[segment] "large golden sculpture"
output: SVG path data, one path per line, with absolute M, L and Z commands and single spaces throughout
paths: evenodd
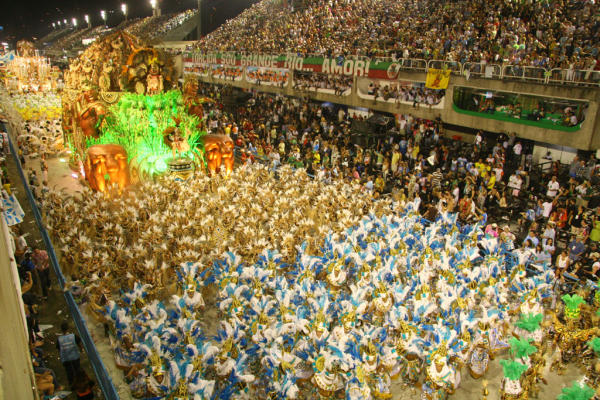
M 151 47 L 132 35 L 119 31 L 93 43 L 78 57 L 72 60 L 68 70 L 64 73 L 65 89 L 62 97 L 64 142 L 69 143 L 73 151 L 71 161 L 72 166 L 77 169 L 77 165 L 86 162 L 88 138 L 96 138 L 100 135 L 108 107 L 117 102 L 123 92 L 150 93 L 158 93 L 173 87 L 176 80 L 176 71 L 171 57 L 167 54 Z
M 99 128 L 106 114 L 106 109 L 103 103 L 98 100 L 98 92 L 94 89 L 89 89 L 81 94 L 78 99 L 76 105 L 76 114 L 77 122 L 85 137 L 99 137 Z
M 108 192 L 109 185 L 116 184 L 121 191 L 130 184 L 129 170 L 127 160 L 127 154 L 125 150 L 122 146 L 113 144 L 106 144 L 104 145 L 94 145 L 87 149 L 87 157 L 84 166 L 86 179 L 92 189 L 106 193 Z
M 219 173 L 222 167 L 226 173 L 229 174 L 233 171 L 234 161 L 234 144 L 232 139 L 226 135 L 215 135 L 209 134 L 204 137 L 205 156 L 208 169 L 211 174 Z
M 175 83 L 175 68 L 171 57 L 165 53 L 149 46 L 137 38 L 122 31 L 119 31 L 90 45 L 78 58 L 72 61 L 65 76 L 65 89 L 79 91 L 84 83 L 92 87 L 97 87 L 103 92 L 117 92 L 156 93 L 171 89 Z

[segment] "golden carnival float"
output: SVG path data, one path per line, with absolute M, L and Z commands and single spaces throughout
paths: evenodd
M 215 174 L 222 169 L 229 173 L 233 168 L 233 144 L 229 138 L 206 134 L 203 121 L 203 104 L 211 100 L 197 98 L 197 82 L 186 81 L 184 93 L 176 89 L 176 72 L 172 58 L 165 53 L 147 45 L 138 38 L 120 31 L 94 43 L 77 58 L 73 60 L 65 74 L 65 87 L 62 98 L 63 110 L 63 130 L 66 142 L 71 148 L 71 164 L 88 182 L 92 189 L 106 192 L 113 184 L 120 193 L 128 184 L 170 173 L 186 178 L 199 168 Z
M 22 40 L 17 43 L 17 52 L 15 57 L 6 65 L 6 73 L 4 77 L 5 85 L 9 92 L 14 93 L 31 93 L 44 92 L 57 89 L 57 84 L 59 76 L 59 71 L 57 67 L 52 67 L 48 59 L 39 55 L 32 42 L 26 40 Z

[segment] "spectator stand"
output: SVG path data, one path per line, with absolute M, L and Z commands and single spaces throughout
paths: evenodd
M 444 109 L 445 90 L 439 90 L 429 89 L 425 87 L 423 82 L 418 82 L 391 80 L 381 80 L 366 78 L 357 78 L 357 92 L 359 97 L 365 99 L 391 103 L 411 105 L 415 107 L 420 105 L 436 109 Z
M 245 81 L 253 84 L 262 85 L 277 86 L 282 88 L 288 86 L 290 71 L 290 69 L 257 67 L 247 67 L 244 72 L 245 74 Z

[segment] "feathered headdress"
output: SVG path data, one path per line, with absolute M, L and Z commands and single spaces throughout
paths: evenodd
M 562 389 L 562 393 L 557 397 L 557 400 L 590 400 L 594 395 L 594 390 L 585 384 L 578 382 L 573 382 L 573 385 Z
M 516 358 L 525 358 L 537 351 L 536 347 L 530 344 L 533 339 L 518 339 L 513 337 L 509 341 L 511 347 L 511 351 L 512 355 Z
M 595 337 L 587 343 L 590 348 L 596 353 L 596 355 L 600 357 L 600 339 L 599 337 Z
M 574 295 L 565 294 L 561 298 L 565 304 L 565 317 L 573 319 L 578 319 L 580 315 L 580 305 L 586 301 L 580 296 L 576 294 Z
M 521 318 L 516 322 L 516 326 L 531 333 L 539 329 L 541 321 L 543 320 L 543 315 L 539 314 L 535 315 L 531 313 L 526 315 L 521 313 Z
M 502 365 L 504 375 L 507 379 L 515 381 L 520 379 L 520 377 L 528 368 L 527 366 L 518 362 L 510 360 L 500 360 L 500 364 Z

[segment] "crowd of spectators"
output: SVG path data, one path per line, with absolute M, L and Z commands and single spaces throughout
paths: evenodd
M 599 3 L 589 0 L 508 1 L 503 0 L 446 2 L 437 0 L 415 2 L 388 0 L 302 0 L 302 7 L 293 8 L 294 2 L 283 2 L 276 0 L 263 0 L 249 8 L 198 42 L 196 46 L 205 51 L 234 51 L 254 53 L 278 53 L 319 54 L 338 56 L 360 55 L 374 57 L 435 59 L 462 62 L 507 64 L 576 70 L 598 70 L 599 37 L 600 33 Z
M 243 107 L 238 110 L 236 118 L 216 108 L 211 110 L 207 125 L 212 132 L 231 135 L 241 151 L 241 162 L 266 162 L 275 169 L 284 162 L 303 169 L 319 180 L 344 179 L 359 181 L 375 196 L 391 196 L 408 201 L 420 199 L 421 212 L 428 220 L 445 211 L 458 212 L 462 222 L 488 221 L 488 229 L 501 236 L 512 250 L 526 253 L 537 264 L 555 268 L 565 284 L 588 278 L 596 280 L 600 269 L 598 242 L 600 238 L 599 196 L 600 170 L 594 157 L 582 159 L 576 156 L 568 168 L 562 168 L 558 161 L 552 161 L 550 154 L 540 160 L 546 163 L 543 168 L 533 165 L 532 149 L 513 134 L 487 137 L 480 131 L 472 144 L 444 137 L 442 120 L 428 121 L 404 114 L 398 118 L 395 131 L 369 145 L 359 146 L 353 138 L 351 126 L 353 117 L 342 109 L 335 112 L 307 100 L 258 93 Z M 215 95 L 220 89 L 203 85 L 203 95 Z M 570 262 L 558 258 L 565 250 Z
M 445 90 L 438 90 L 426 88 L 422 85 L 408 84 L 404 84 L 395 81 L 390 83 L 386 82 L 382 84 L 372 80 L 367 89 L 367 94 L 373 96 L 375 100 L 382 99 L 385 101 L 393 100 L 397 103 L 411 103 L 415 108 L 422 104 L 432 107 L 431 106 L 439 104 L 445 95 Z
M 155 29 L 149 32 L 150 37 L 155 38 L 162 36 L 166 34 L 170 31 L 180 26 L 196 14 L 197 10 L 193 9 L 190 9 L 183 12 L 174 15 L 159 26 Z
M 92 29 L 84 28 L 79 28 L 81 29 L 76 29 L 71 33 L 59 38 L 46 48 L 46 50 L 53 51 L 59 51 L 65 49 L 69 49 L 81 43 L 81 39 L 89 33 Z
M 241 79 L 243 74 L 243 68 L 238 66 L 229 66 L 217 65 L 213 67 L 211 73 L 212 77 L 220 79 L 228 80 L 232 80 Z
M 353 79 L 351 76 L 341 75 L 336 75 L 321 73 L 316 73 L 300 71 L 294 71 L 294 88 L 302 90 L 311 90 L 315 91 L 321 89 L 333 90 L 335 95 L 343 95 L 352 88 Z
M 159 29 L 165 22 L 169 20 L 169 15 L 163 15 L 159 16 L 151 16 L 141 19 L 126 27 L 125 31 L 130 34 L 139 37 L 146 37 L 150 38 L 155 30 Z
M 246 76 L 248 81 L 253 82 L 259 85 L 263 84 L 272 85 L 283 87 L 287 84 L 289 75 L 289 71 L 285 70 L 262 68 L 250 67 L 246 69 Z

